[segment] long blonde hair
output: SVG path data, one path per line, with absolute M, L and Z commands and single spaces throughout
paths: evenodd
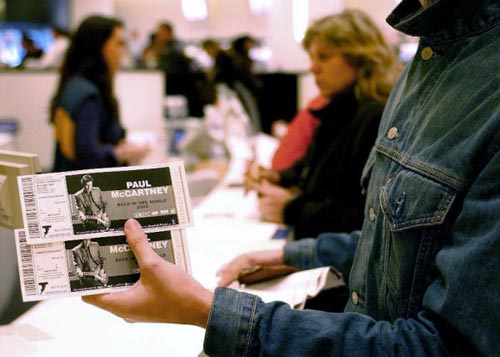
M 381 102 L 385 102 L 396 80 L 400 76 L 402 66 L 397 57 L 395 50 L 389 46 L 381 32 L 370 18 L 360 10 L 347 10 L 341 13 L 324 17 L 314 22 L 308 29 L 302 42 L 304 49 L 308 49 L 313 40 L 320 40 L 333 46 L 344 56 L 345 60 L 357 70 L 357 77 L 354 89 L 356 97 L 360 99 L 372 98 Z

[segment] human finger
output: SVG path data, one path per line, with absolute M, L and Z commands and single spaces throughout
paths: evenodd
M 128 219 L 124 226 L 125 235 L 128 243 L 137 261 L 140 268 L 147 263 L 157 260 L 159 257 L 153 250 L 149 244 L 147 237 L 138 221 L 134 219 Z

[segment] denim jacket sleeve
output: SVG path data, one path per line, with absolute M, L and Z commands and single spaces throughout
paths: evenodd
M 263 303 L 261 299 L 252 295 L 226 288 L 217 288 L 205 337 L 204 350 L 210 356 L 294 356 L 333 355 L 344 356 L 357 355 L 361 356 L 422 355 L 446 355 L 446 350 L 435 326 L 428 320 L 423 312 L 418 315 L 418 319 L 410 320 L 400 319 L 392 324 L 386 321 L 376 321 L 371 317 L 357 313 L 329 313 L 312 310 L 294 310 L 282 302 Z
M 302 270 L 311 269 L 324 266 L 333 266 L 347 278 L 351 268 L 358 240 L 360 235 L 360 231 L 354 231 L 350 234 L 344 233 L 327 233 L 321 234 L 315 239 L 305 239 L 287 243 L 284 248 L 284 252 L 285 264 L 292 265 L 297 267 Z

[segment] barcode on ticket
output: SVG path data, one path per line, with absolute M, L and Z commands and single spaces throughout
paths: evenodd
M 28 232 L 32 239 L 39 239 L 40 235 L 39 220 L 37 211 L 35 194 L 34 190 L 33 179 L 30 175 L 21 177 L 22 191 L 22 198 L 24 202 L 26 220 Z
M 16 239 L 16 243 L 18 246 L 18 253 L 19 271 L 21 283 L 21 287 L 23 291 L 25 296 L 37 296 L 35 277 L 34 272 L 34 267 L 31 246 L 26 243 L 26 235 L 24 230 L 16 230 L 16 234 L 18 238 Z

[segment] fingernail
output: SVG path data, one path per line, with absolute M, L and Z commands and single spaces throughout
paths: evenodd
M 124 228 L 128 229 L 133 230 L 140 228 L 140 225 L 138 221 L 132 218 L 127 220 L 124 226 Z

